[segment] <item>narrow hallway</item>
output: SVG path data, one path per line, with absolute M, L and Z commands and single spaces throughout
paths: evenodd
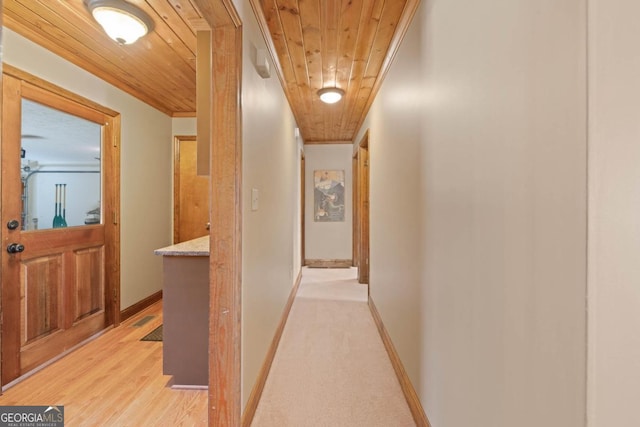
M 357 269 L 314 269 L 304 268 L 301 284 L 294 302 L 252 423 L 253 427 L 290 426 L 411 426 L 415 424 L 367 304 L 367 286 L 358 283 L 356 279 Z

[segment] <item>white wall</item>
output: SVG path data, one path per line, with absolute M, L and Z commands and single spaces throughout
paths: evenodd
M 153 250 L 171 244 L 171 193 L 172 123 L 171 118 L 50 52 L 3 27 L 2 55 L 5 62 L 121 113 L 122 132 L 121 159 L 121 309 L 125 308 L 162 289 L 161 258 L 153 254 Z
M 353 147 L 349 144 L 330 144 L 328 145 L 305 145 L 305 255 L 305 259 L 328 260 L 352 260 L 352 249 L 352 169 Z M 341 222 L 315 222 L 314 217 L 314 170 L 343 170 L 345 175 L 345 220 Z
M 589 326 L 589 426 L 596 427 L 606 426 L 631 427 L 640 425 L 640 332 L 640 212 L 640 44 L 640 28 L 636 20 L 640 13 L 640 3 L 633 0 L 589 0 L 589 7 Z
M 29 194 L 28 203 L 28 214 L 25 219 L 28 229 L 34 229 L 34 218 L 37 222 L 38 229 L 52 228 L 54 216 L 57 210 L 58 214 L 64 217 L 67 227 L 84 225 L 87 217 L 87 212 L 100 207 L 101 197 L 100 174 L 100 166 L 89 165 L 85 167 L 80 167 L 73 165 L 52 166 L 40 165 L 38 170 L 46 173 L 35 173 L 28 180 L 28 190 Z M 65 183 L 64 191 L 60 187 L 60 206 L 55 207 L 56 184 Z M 75 170 L 80 170 L 84 173 L 47 173 L 56 170 L 70 171 Z M 62 192 L 66 198 L 62 204 Z M 92 170 L 92 173 L 85 173 Z
M 262 79 L 254 69 L 252 56 L 256 48 L 266 48 L 248 0 L 238 0 L 236 6 L 243 22 L 243 62 L 242 95 L 243 174 L 242 199 L 243 210 L 242 309 L 242 373 L 243 377 L 242 400 L 245 405 L 254 384 L 276 330 L 291 290 L 300 268 L 299 250 L 294 243 L 300 237 L 300 203 L 299 170 L 300 148 L 295 136 L 296 125 L 277 76 L 273 73 L 270 79 Z M 259 206 L 254 212 L 251 208 L 251 189 L 257 189 L 259 193 Z
M 195 117 L 191 118 L 172 118 L 172 134 L 175 136 L 189 136 L 196 135 L 197 127 L 196 118 Z
M 584 1 L 487 0 L 423 1 L 357 140 L 370 127 L 371 211 L 371 294 L 434 427 L 531 427 L 540 425 L 576 427 L 585 425 L 586 271 L 586 15 Z

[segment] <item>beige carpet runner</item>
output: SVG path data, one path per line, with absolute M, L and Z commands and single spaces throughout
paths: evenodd
M 253 421 L 252 427 L 317 426 L 386 426 L 415 426 L 411 414 L 367 304 L 367 286 L 356 283 L 356 269 L 305 269 L 301 285 L 290 314 Z

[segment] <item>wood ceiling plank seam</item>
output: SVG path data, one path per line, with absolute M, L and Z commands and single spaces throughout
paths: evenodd
M 365 70 L 369 67 L 373 53 L 373 49 L 372 48 L 375 44 L 375 42 L 378 37 L 380 30 L 380 26 L 382 18 L 382 13 L 384 9 L 385 4 L 385 0 L 379 0 L 375 2 L 371 17 L 371 21 L 376 23 L 373 26 L 375 29 L 371 35 L 371 37 L 369 40 L 370 43 L 366 51 L 366 60 L 363 71 L 361 75 L 361 80 L 365 79 L 364 78 L 364 74 Z
M 196 55 L 197 46 L 195 32 L 169 0 L 136 0 L 136 5 L 154 20 L 154 32 L 160 30 L 161 37 L 171 39 L 173 35 L 192 55 Z M 173 44 L 173 42 L 168 41 L 167 43 Z
M 271 43 L 284 75 L 287 80 L 293 75 L 293 70 L 290 57 L 286 53 L 286 40 L 285 40 L 275 0 L 259 0 L 259 9 L 266 25 Z
M 225 12 L 223 19 L 227 21 L 226 24 L 235 28 L 241 27 L 243 23 L 233 1 L 234 0 L 220 0 L 220 3 L 224 6 Z
M 82 4 L 75 5 L 70 2 L 64 2 L 63 9 L 52 10 L 49 6 L 56 4 L 45 5 L 38 3 L 10 0 L 5 2 L 5 15 L 9 17 L 15 13 L 15 22 L 20 24 L 14 28 L 18 33 L 22 33 L 21 27 L 32 28 L 30 39 L 56 53 L 105 80 L 157 108 L 158 104 L 162 105 L 161 111 L 168 112 L 195 109 L 184 102 L 190 98 L 184 95 L 185 87 L 188 91 L 189 83 L 183 78 L 173 83 L 175 88 L 180 88 L 180 96 L 164 96 L 171 95 L 171 91 L 146 84 L 151 79 L 143 78 L 136 78 L 135 74 L 130 71 L 142 68 L 145 64 L 133 64 L 129 61 L 122 60 L 121 63 L 128 65 L 123 67 L 99 54 L 97 49 L 90 49 L 84 41 L 88 38 L 93 39 L 91 31 L 100 32 L 100 37 L 105 38 L 101 29 L 96 28 L 95 24 Z M 110 73 L 98 71 L 105 67 L 97 68 L 92 63 L 112 64 Z M 66 50 L 58 46 L 61 40 L 65 40 Z M 153 93 L 155 96 L 145 95 L 140 97 L 140 91 Z M 107 50 L 113 52 L 112 43 L 110 39 Z M 195 106 L 195 84 L 193 84 L 194 92 L 193 101 Z M 74 31 L 63 32 L 61 28 L 70 29 Z M 160 81 L 167 82 L 172 82 L 166 77 Z M 53 38 L 56 43 L 46 43 Z M 128 82 L 123 82 L 122 73 Z M 159 99 L 150 103 L 149 99 Z M 157 69 L 159 65 L 154 65 L 153 69 Z M 121 60 L 123 55 L 117 55 Z M 135 85 L 129 81 L 135 80 Z
M 40 33 L 35 31 L 28 27 L 29 23 L 5 14 L 4 21 L 5 26 L 50 51 L 62 57 L 81 68 L 111 84 L 121 90 L 131 95 L 153 107 L 167 114 L 172 114 L 172 110 L 163 102 L 159 101 L 156 97 L 152 97 L 147 94 L 152 90 L 141 90 L 127 83 L 125 79 L 119 78 L 110 73 L 106 73 L 103 69 L 99 67 L 89 60 L 83 60 L 77 55 L 70 55 L 69 51 L 63 50 L 55 43 L 43 37 Z M 128 74 L 124 69 L 121 74 Z
M 170 5 L 180 14 L 183 20 L 187 23 L 191 20 L 203 19 L 202 15 L 197 7 L 189 0 L 167 0 Z
M 337 81 L 342 85 L 341 88 L 346 91 L 348 90 L 351 69 L 355 57 L 358 38 L 361 26 L 360 24 L 364 1 L 353 2 L 353 0 L 343 0 L 343 7 L 341 13 L 341 25 L 339 29 L 338 50 L 340 54 L 338 58 L 337 75 Z
M 147 7 L 151 11 L 147 13 L 157 15 L 163 25 L 156 25 L 157 30 L 162 28 L 163 33 L 159 32 L 161 36 L 177 53 L 185 58 L 189 57 L 193 59 L 193 65 L 195 68 L 195 58 L 197 51 L 197 46 L 195 33 L 188 23 L 182 17 L 174 7 L 169 2 L 161 1 L 154 1 L 153 4 L 147 1 Z
M 355 138 L 355 133 L 359 129 L 359 125 L 363 122 L 366 117 L 370 103 L 372 93 L 371 89 L 375 83 L 375 78 L 365 76 L 367 69 L 370 69 L 370 64 L 375 53 L 373 48 L 376 44 L 376 41 L 379 37 L 383 14 L 386 4 L 385 0 L 381 0 L 376 2 L 372 11 L 371 20 L 375 29 L 370 36 L 369 43 L 369 47 L 367 50 L 367 58 L 363 67 L 359 74 L 360 76 L 356 98 L 355 106 L 357 107 L 357 111 L 353 111 L 348 118 L 349 123 L 344 127 L 352 132 L 350 138 Z
M 341 23 L 339 29 L 339 39 L 338 50 L 340 54 L 338 61 L 336 76 L 339 86 L 346 92 L 342 102 L 339 103 L 339 108 L 335 109 L 332 123 L 336 123 L 331 131 L 334 135 L 341 135 L 344 131 L 343 121 L 345 121 L 348 112 L 352 110 L 356 99 L 352 96 L 353 88 L 351 84 L 351 71 L 353 67 L 357 48 L 358 37 L 361 27 L 364 0 L 356 2 L 352 0 L 343 0 L 341 12 Z
M 292 63 L 292 67 L 297 84 L 301 87 L 304 95 L 304 88 L 309 88 L 308 72 L 301 25 L 297 0 L 275 0 L 278 8 L 280 20 L 288 51 Z
M 154 70 L 163 69 L 158 66 L 167 65 L 171 70 L 180 72 L 172 75 L 178 79 L 176 86 L 188 88 L 190 82 L 195 91 L 195 50 L 186 45 L 181 39 L 175 40 L 176 34 L 153 8 L 147 2 L 139 1 L 135 4 L 151 17 L 154 22 L 154 30 L 142 38 L 136 44 L 121 46 L 107 38 L 101 27 L 96 23 L 82 4 L 77 8 L 70 9 L 81 21 L 98 30 L 99 37 L 93 40 L 103 39 L 109 41 L 109 45 L 102 44 L 120 57 L 126 51 L 129 60 L 141 59 L 150 63 Z M 184 27 L 190 31 L 189 27 L 183 22 Z M 195 46 L 195 35 L 191 44 Z M 188 69 L 181 66 L 183 64 L 187 65 Z M 150 51 L 153 45 L 153 52 Z
M 380 71 L 378 74 L 378 81 L 382 81 L 384 78 L 392 62 L 411 23 L 421 0 L 405 0 L 405 4 L 400 16 L 397 21 L 396 28 L 393 35 L 386 52 L 385 58 Z
M 305 137 L 303 130 L 308 128 L 307 117 L 301 109 L 296 107 L 300 104 L 301 95 L 298 87 L 295 83 L 293 68 L 290 57 L 287 53 L 286 42 L 279 16 L 275 0 L 261 0 L 256 4 L 256 0 L 250 0 L 253 6 L 268 47 L 272 53 L 272 58 L 277 64 L 276 69 L 279 70 L 279 77 L 283 88 L 303 138 Z
M 309 86 L 315 98 L 315 93 L 322 88 L 322 62 L 321 51 L 322 43 L 320 29 L 320 10 L 318 2 L 312 1 L 298 1 L 305 51 L 307 67 Z
M 193 80 L 193 85 L 195 89 L 195 76 L 191 79 L 189 75 L 195 72 L 195 61 L 189 61 L 185 56 L 193 58 L 195 53 L 181 42 L 173 44 L 168 42 L 165 37 L 174 33 L 159 15 L 144 1 L 140 0 L 135 4 L 151 17 L 155 26 L 154 30 L 134 44 L 125 46 L 121 46 L 109 39 L 97 22 L 93 19 L 81 0 L 73 0 L 65 2 L 60 2 L 60 8 L 56 7 L 56 3 L 49 3 L 51 12 L 59 15 L 65 21 L 67 14 L 60 15 L 61 9 L 63 7 L 78 19 L 74 25 L 81 33 L 81 38 L 74 37 L 80 41 L 87 38 L 82 32 L 87 29 L 76 25 L 80 22 L 94 29 L 96 36 L 91 38 L 93 41 L 106 40 L 110 43 L 101 45 L 120 58 L 124 52 L 128 55 L 128 61 L 147 58 L 156 62 L 154 70 L 158 69 L 158 62 L 165 58 L 172 70 L 184 70 L 179 64 L 183 62 L 192 70 L 185 74 L 188 80 L 180 83 L 180 87 L 188 81 Z M 153 44 L 154 50 L 153 55 L 144 55 L 149 53 Z M 56 24 L 59 28 L 65 28 L 59 24 Z
M 379 20 L 374 18 L 374 8 L 376 3 L 382 3 L 375 0 L 364 0 L 361 9 L 360 20 L 352 63 L 351 64 L 349 78 L 349 89 L 347 93 L 347 98 L 351 101 L 348 108 L 341 118 L 341 129 L 348 130 L 353 118 L 362 114 L 363 105 L 357 95 L 362 79 L 362 74 L 365 68 L 368 57 L 368 52 L 375 36 Z
M 340 14 L 341 8 L 341 0 L 330 0 L 324 1 L 320 0 L 324 6 L 321 10 L 321 14 L 323 34 L 322 40 L 323 46 L 323 87 L 338 87 L 337 75 L 338 59 L 339 53 L 338 48 L 339 32 L 341 20 Z M 327 124 L 332 123 L 335 118 L 335 106 L 323 105 L 320 108 L 322 119 L 322 123 L 314 139 L 332 140 L 334 136 L 332 129 Z
M 323 64 L 323 87 L 334 86 L 336 82 L 337 52 L 337 30 L 339 18 L 339 14 L 336 7 L 336 0 L 319 0 L 323 6 L 321 10 L 322 48 L 323 56 L 322 66 Z
M 395 1 L 385 1 L 383 12 L 381 16 L 381 20 L 371 53 L 370 60 L 365 71 L 364 77 L 377 77 L 382 66 L 392 39 L 396 31 L 398 22 L 405 7 L 406 1 L 401 2 Z
M 277 0 L 269 0 L 269 4 L 262 2 L 263 11 L 265 14 L 266 21 L 269 26 L 271 34 L 275 36 L 273 40 L 278 52 L 278 57 L 282 66 L 284 78 L 286 82 L 286 90 L 291 94 L 290 103 L 292 110 L 300 112 L 300 106 L 305 106 L 305 95 L 297 81 L 293 57 L 290 52 L 282 18 Z M 296 120 L 300 129 L 309 129 L 309 124 L 308 120 L 309 115 L 306 109 L 302 107 L 302 113 L 296 114 Z M 303 137 L 308 136 L 301 132 Z
M 350 137 L 355 138 L 355 133 L 359 128 L 357 124 L 363 121 L 368 111 L 367 105 L 368 105 L 372 95 L 372 88 L 375 83 L 375 78 L 365 78 L 362 85 L 359 89 L 357 94 L 359 111 L 355 112 L 349 119 L 349 123 L 344 127 L 351 130 L 353 134 Z
M 210 25 L 212 29 L 221 28 L 230 28 L 235 29 L 242 26 L 242 22 L 233 3 L 233 0 L 191 0 L 191 2 Z
M 98 49 L 90 49 L 85 42 L 87 38 L 93 40 L 106 38 L 103 32 L 92 19 L 83 7 L 79 10 L 69 2 L 64 3 L 65 10 L 58 8 L 52 9 L 46 5 L 20 1 L 8 0 L 15 5 L 20 5 L 26 13 L 21 14 L 27 22 L 38 29 L 37 33 L 41 34 L 45 38 L 51 38 L 52 34 L 37 24 L 38 18 L 57 33 L 55 39 L 58 44 L 62 40 L 73 43 L 72 49 L 66 49 L 71 53 L 86 51 L 103 58 L 102 60 L 118 65 L 95 51 Z M 120 63 L 129 64 L 131 59 L 135 64 L 136 57 L 131 57 L 130 52 L 123 51 L 128 54 L 126 61 L 122 58 L 123 50 L 113 50 L 112 46 L 118 46 L 108 38 L 109 43 L 100 45 L 116 56 L 121 59 Z M 130 77 L 134 78 L 135 74 L 130 72 L 127 67 L 117 66 L 118 69 L 125 71 Z M 7 6 L 5 1 L 5 12 L 14 11 Z M 62 28 L 75 30 L 63 32 Z M 37 10 L 28 6 L 38 6 Z M 90 27 L 92 32 L 87 32 Z M 136 64 L 138 66 L 143 64 Z
M 300 12 L 300 0 L 295 0 L 296 13 L 294 14 L 297 20 L 297 34 L 300 38 L 299 42 L 295 40 L 296 52 L 301 56 L 298 58 L 300 69 L 304 69 L 304 83 L 300 89 L 301 95 L 301 99 L 308 114 L 304 115 L 308 117 L 313 115 L 314 108 L 314 104 L 316 104 L 316 93 L 311 86 L 310 73 L 307 60 L 307 51 L 305 41 L 304 30 L 301 13 Z
M 385 55 L 385 59 L 378 73 L 373 85 L 362 115 L 355 126 L 356 130 L 360 129 L 372 104 L 374 99 L 378 92 L 390 67 L 404 37 L 419 6 L 420 0 L 406 0 L 400 16 L 397 20 L 396 28 L 392 37 Z
M 342 47 L 342 41 L 345 35 L 343 22 L 345 17 L 345 8 L 350 11 L 350 0 L 340 0 L 339 7 L 338 19 L 335 32 L 336 38 L 335 74 L 335 80 L 334 87 L 345 90 L 344 82 L 341 81 L 340 68 L 340 60 L 343 54 Z M 340 113 L 347 102 L 346 97 L 343 97 L 341 101 L 334 104 L 321 106 L 326 112 L 327 120 L 323 127 L 323 137 L 327 140 L 335 140 L 339 132 L 339 121 Z
M 320 74 L 317 78 L 320 88 L 324 88 L 331 85 L 327 84 L 329 80 L 326 71 L 328 62 L 327 55 L 327 18 L 326 3 L 321 0 L 314 1 L 319 7 L 318 25 L 319 31 L 319 41 L 320 45 L 318 49 L 320 52 L 319 56 L 320 68 Z M 308 140 L 316 140 L 320 137 L 321 133 L 320 129 L 322 129 L 327 120 L 326 114 L 326 109 L 323 103 L 316 94 L 314 109 L 311 121 L 313 122 L 312 126 L 308 131 Z

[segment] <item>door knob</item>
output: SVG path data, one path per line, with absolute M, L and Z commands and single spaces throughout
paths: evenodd
M 14 230 L 18 228 L 20 224 L 18 220 L 12 219 L 14 220 L 10 220 L 7 224 L 7 228 L 10 230 Z
M 7 246 L 7 252 L 10 253 L 19 253 L 24 251 L 24 247 L 22 244 L 16 243 L 12 243 Z

